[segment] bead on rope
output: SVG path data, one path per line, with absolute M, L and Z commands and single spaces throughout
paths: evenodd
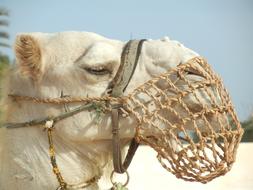
M 53 127 L 54 123 L 54 121 L 53 120 L 50 120 L 46 121 L 44 128 L 45 127 L 47 129 L 51 129 Z

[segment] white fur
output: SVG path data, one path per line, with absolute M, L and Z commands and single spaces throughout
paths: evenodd
M 17 60 L 17 66 L 11 71 L 5 92 L 6 95 L 10 93 L 37 97 L 59 97 L 62 90 L 65 95 L 76 96 L 101 96 L 104 92 L 109 82 L 113 77 L 118 68 L 122 49 L 125 43 L 120 41 L 108 39 L 94 33 L 80 32 L 63 32 L 54 34 L 37 33 L 25 34 L 31 36 L 38 41 L 42 52 L 42 64 L 44 69 L 42 78 L 38 82 L 34 82 L 30 79 L 19 72 L 19 60 Z M 57 155 L 58 164 L 65 180 L 69 183 L 77 183 L 87 179 L 103 171 L 105 167 L 111 160 L 111 132 L 110 117 L 106 115 L 100 123 L 94 122 L 95 115 L 88 112 L 83 112 L 65 120 L 57 123 L 54 135 L 54 139 Z M 52 171 L 48 154 L 48 146 L 47 137 L 42 127 L 37 126 L 35 127 L 25 127 L 17 129 L 1 129 L 0 134 L 2 150 L 0 161 L 0 190 L 49 190 L 54 189 L 59 185 Z M 167 70 L 196 56 L 197 54 L 179 43 L 166 38 L 163 40 L 151 40 L 144 43 L 140 60 L 133 77 L 126 92 L 127 93 L 154 76 Z M 56 115 L 64 111 L 63 106 L 51 105 L 44 105 L 27 102 L 14 102 L 7 98 L 4 103 L 6 107 L 6 117 L 5 122 L 21 122 L 50 115 Z M 113 75 L 101 77 L 93 76 L 82 69 L 82 67 L 101 64 L 109 64 L 113 71 Z M 121 128 L 121 138 L 129 139 L 134 136 L 135 128 L 134 121 L 130 120 L 123 120 Z M 88 189 L 98 189 L 97 184 Z M 78 104 L 69 106 L 71 108 L 78 106 Z M 79 57 L 85 53 L 84 57 Z M 23 34 L 16 37 L 20 38 Z

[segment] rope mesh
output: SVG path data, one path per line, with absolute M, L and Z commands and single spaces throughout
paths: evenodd
M 234 110 L 228 94 L 218 76 L 212 71 L 210 67 L 204 59 L 198 57 L 193 59 L 162 75 L 149 81 L 143 85 L 137 88 L 134 92 L 129 95 L 125 109 L 135 117 L 138 121 L 138 125 L 136 135 L 138 141 L 150 146 L 158 152 L 157 157 L 162 166 L 177 177 L 189 181 L 196 181 L 205 183 L 219 176 L 223 175 L 230 170 L 235 158 L 236 150 L 241 138 L 243 131 Z

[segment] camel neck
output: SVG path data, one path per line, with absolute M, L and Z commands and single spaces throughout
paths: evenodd
M 26 127 L 28 128 L 14 129 L 9 129 L 5 131 L 5 137 L 4 142 L 6 145 L 3 150 L 2 155 L 2 163 L 6 163 L 1 166 L 1 173 L 5 175 L 0 175 L 0 186 L 2 190 L 13 189 L 28 189 L 26 190 L 35 189 L 55 189 L 59 185 L 54 174 L 53 174 L 48 153 L 48 145 L 46 133 L 42 131 L 42 128 L 36 128 Z M 86 179 L 90 179 L 101 171 L 98 171 L 100 167 L 97 161 L 102 160 L 92 147 L 88 148 L 84 146 L 75 145 L 69 142 L 65 142 L 55 134 L 54 137 L 58 165 L 66 182 L 73 184 L 82 182 Z M 92 185 L 89 189 L 97 189 L 97 185 Z M 15 178 L 16 183 L 13 183 L 13 178 Z

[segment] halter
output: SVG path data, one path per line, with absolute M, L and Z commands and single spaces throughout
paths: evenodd
M 122 53 L 120 66 L 113 80 L 108 87 L 109 92 L 111 92 L 111 97 L 118 97 L 122 96 L 130 81 L 133 75 L 138 62 L 144 40 L 130 40 L 126 45 Z M 126 158 L 122 164 L 122 161 L 119 132 L 119 108 L 121 107 L 120 105 L 114 107 L 111 112 L 112 124 L 112 132 L 113 136 L 112 145 L 114 171 L 118 173 L 123 173 L 127 170 L 138 147 L 139 143 L 133 138 L 130 145 Z

